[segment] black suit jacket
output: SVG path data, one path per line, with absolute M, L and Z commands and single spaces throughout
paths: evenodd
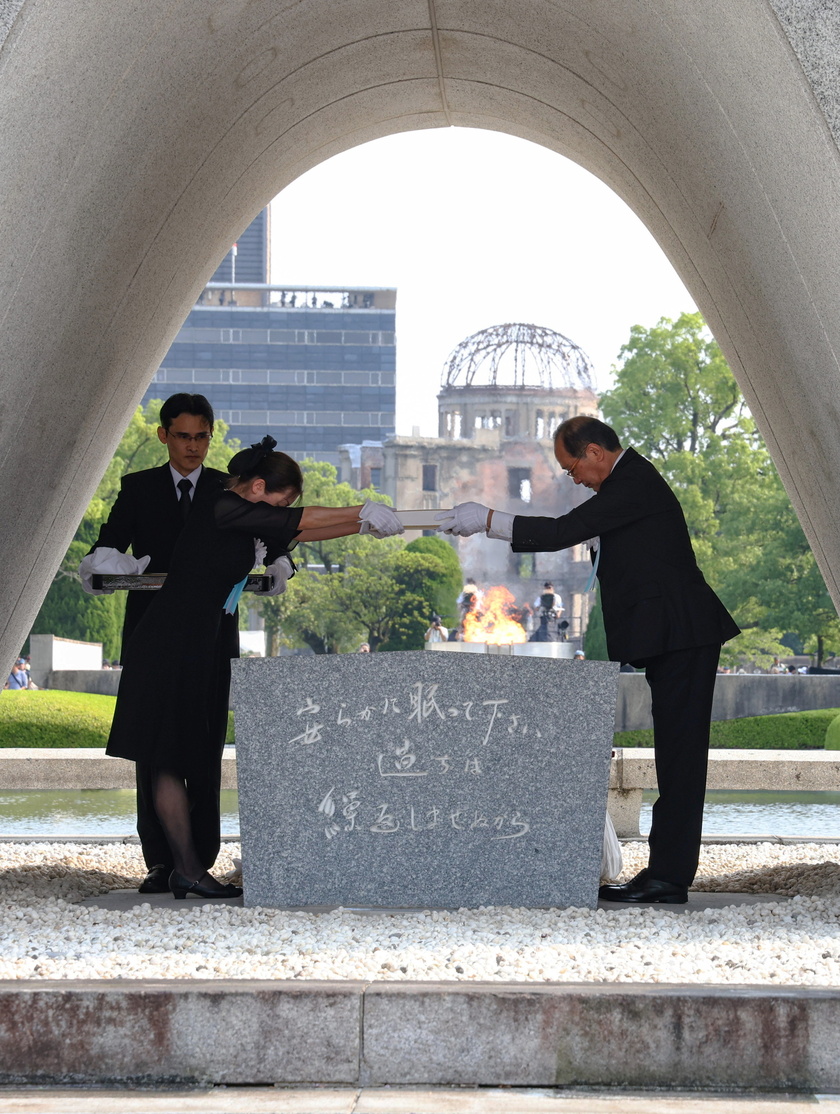
M 560 518 L 517 516 L 514 521 L 512 547 L 515 552 L 557 551 L 599 536 L 601 552 L 598 573 L 608 650 L 612 660 L 642 664 L 645 659 L 676 650 L 723 642 L 739 634 L 739 628 L 707 583 L 697 565 L 680 504 L 671 489 L 652 464 L 629 447 L 595 496 Z
M 151 556 L 146 573 L 168 572 L 173 551 L 183 524 L 169 463 L 162 466 L 128 474 L 122 478 L 120 491 L 107 520 L 101 527 L 94 547 L 111 547 L 126 553 L 130 547 L 135 557 Z M 123 649 L 156 593 L 152 591 L 129 591 L 123 633 Z M 231 477 L 219 470 L 203 467 L 192 500 L 205 501 Z M 236 656 L 237 649 L 230 656 Z

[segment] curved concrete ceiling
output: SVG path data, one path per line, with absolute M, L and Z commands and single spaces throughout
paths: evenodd
M 724 349 L 780 469 L 836 600 L 840 600 L 840 535 L 836 497 L 824 477 L 839 475 L 837 259 L 840 255 L 840 162 L 835 141 L 799 59 L 767 0 L 563 0 L 141 0 L 12 0 L 11 30 L 0 51 L 0 157 L 3 404 L 0 410 L 0 458 L 8 477 L 25 470 L 28 494 L 2 491 L 3 651 L 15 654 L 125 423 L 200 290 L 233 239 L 275 194 L 303 171 L 341 150 L 396 131 L 456 125 L 502 130 L 540 143 L 581 163 L 613 187 L 646 223 L 682 277 Z

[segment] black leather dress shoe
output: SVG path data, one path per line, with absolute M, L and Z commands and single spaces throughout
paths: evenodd
M 138 892 L 142 894 L 157 894 L 170 892 L 169 883 L 169 876 L 172 868 L 163 864 L 158 864 L 150 868 L 145 878 L 138 888 Z
M 176 900 L 184 900 L 188 894 L 207 899 L 222 899 L 237 898 L 243 896 L 243 888 L 230 884 L 220 883 L 205 871 L 198 880 L 192 882 L 178 872 L 173 870 L 169 877 L 169 886 Z M 208 879 L 207 883 L 201 880 Z
M 684 904 L 688 899 L 688 887 L 655 879 L 649 876 L 647 870 L 643 870 L 627 883 L 603 885 L 599 887 L 598 899 L 612 902 L 639 903 Z

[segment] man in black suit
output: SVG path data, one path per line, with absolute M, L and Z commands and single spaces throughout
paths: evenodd
M 168 462 L 161 466 L 125 475 L 108 519 L 102 526 L 91 554 L 108 548 L 124 554 L 130 546 L 136 558 L 148 556 L 151 560 L 137 564 L 151 573 L 167 572 L 175 543 L 194 502 L 206 500 L 230 477 L 224 471 L 203 467 L 214 429 L 214 413 L 208 400 L 203 395 L 180 393 L 166 399 L 161 409 L 158 437 L 168 452 Z M 143 893 L 169 892 L 168 878 L 173 868 L 169 846 L 152 804 L 151 769 L 143 763 L 136 763 L 137 828 L 148 873 L 138 890 Z M 219 786 L 214 780 L 189 785 L 196 844 L 206 869 L 210 869 L 219 852 Z M 153 598 L 154 591 L 134 590 L 128 593 L 122 640 L 123 650 Z M 224 615 L 220 633 L 220 668 L 229 668 L 229 659 L 239 655 L 238 615 Z M 284 557 L 266 569 L 275 575 L 273 593 L 282 589 L 292 568 Z M 84 589 L 93 595 L 96 591 L 90 586 L 90 554 L 79 567 Z M 189 631 L 161 631 L 162 663 L 169 640 L 189 636 Z M 219 747 L 223 747 L 227 704 L 214 719 L 220 724 Z
M 713 694 L 721 644 L 739 633 L 739 628 L 702 576 L 695 559 L 683 513 L 677 498 L 652 464 L 631 448 L 623 450 L 614 431 L 598 419 L 580 415 L 561 424 L 555 435 L 555 457 L 568 476 L 596 493 L 594 497 L 559 518 L 517 516 L 468 502 L 439 517 L 443 531 L 462 536 L 485 531 L 489 537 L 510 541 L 514 552 L 555 551 L 588 542 L 600 585 L 604 623 L 610 659 L 644 669 L 651 693 L 659 797 L 653 809 L 648 866 L 627 884 L 601 886 L 599 896 L 606 901 L 684 903 L 698 866 Z

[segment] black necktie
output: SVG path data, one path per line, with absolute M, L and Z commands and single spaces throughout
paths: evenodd
M 190 492 L 192 488 L 192 482 L 188 479 L 184 478 L 179 481 L 177 486 L 181 493 L 179 500 L 179 506 L 183 520 L 185 521 L 191 510 L 191 503 Z

